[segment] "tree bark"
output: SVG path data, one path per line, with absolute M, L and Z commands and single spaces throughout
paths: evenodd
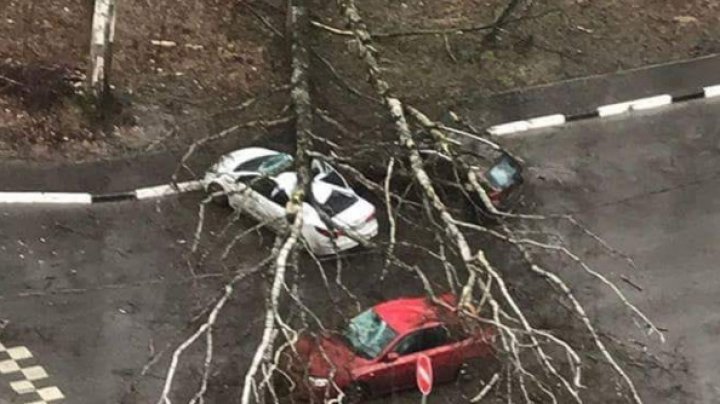
M 311 134 L 313 122 L 312 104 L 311 100 L 308 77 L 310 62 L 307 39 L 310 23 L 305 0 L 288 0 L 287 19 L 287 36 L 290 40 L 291 48 L 292 71 L 291 76 L 291 99 L 296 118 L 296 158 L 298 174 L 298 184 L 302 184 L 302 190 L 306 200 L 312 201 L 309 187 L 311 183 L 310 162 L 307 153 L 311 147 Z
M 91 32 L 90 60 L 89 89 L 91 93 L 96 99 L 100 106 L 107 101 L 110 91 L 109 78 L 112 61 L 112 47 L 114 39 L 116 8 L 116 0 L 95 0 Z

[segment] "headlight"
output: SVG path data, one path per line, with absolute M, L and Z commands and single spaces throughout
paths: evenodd
M 326 387 L 329 385 L 329 381 L 327 378 L 313 377 L 309 377 L 309 381 L 312 386 L 315 387 L 321 388 Z

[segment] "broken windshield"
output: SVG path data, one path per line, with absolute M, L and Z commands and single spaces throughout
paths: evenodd
M 258 172 L 262 174 L 262 175 L 273 176 L 281 173 L 293 166 L 293 157 L 287 154 L 279 153 L 280 154 L 273 155 L 266 158 L 258 168 Z
M 371 309 L 369 309 L 352 319 L 346 330 L 344 331 L 344 335 L 356 351 L 368 358 L 376 358 L 398 334 Z
M 512 163 L 508 157 L 503 157 L 500 162 L 493 167 L 487 172 L 486 177 L 491 186 L 496 189 L 505 189 L 511 186 L 515 183 L 518 172 L 517 168 Z

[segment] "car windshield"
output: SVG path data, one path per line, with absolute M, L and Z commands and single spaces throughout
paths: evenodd
M 499 163 L 494 166 L 486 173 L 486 177 L 491 186 L 496 189 L 504 189 L 510 187 L 515 183 L 518 170 L 513 165 L 509 158 L 505 157 Z
M 356 351 L 368 358 L 376 358 L 384 349 L 398 334 L 376 314 L 374 310 L 370 309 L 352 319 L 344 332 L 344 335 Z
M 358 201 L 358 197 L 348 193 L 332 190 L 326 201 L 322 203 L 322 206 L 329 215 L 334 216 L 342 212 L 347 209 Z
M 279 153 L 280 154 L 273 155 L 266 158 L 258 168 L 258 172 L 264 175 L 272 176 L 280 173 L 292 167 L 293 165 L 293 157 L 287 154 Z

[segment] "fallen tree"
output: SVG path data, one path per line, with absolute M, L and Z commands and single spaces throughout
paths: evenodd
M 366 145 L 340 144 L 313 133 L 315 115 L 344 134 L 352 133 L 340 121 L 312 103 L 310 93 L 309 13 L 304 0 L 290 0 L 287 9 L 287 25 L 284 36 L 291 49 L 290 99 L 294 122 L 296 171 L 299 185 L 286 207 L 288 222 L 287 230 L 278 234 L 273 248 L 264 264 L 271 279 L 265 303 L 262 332 L 243 379 L 241 394 L 241 403 L 281 401 L 273 383 L 276 378 L 286 378 L 280 358 L 286 353 L 293 357 L 297 336 L 314 328 L 324 328 L 320 319 L 302 300 L 297 279 L 287 280 L 289 266 L 302 273 L 307 261 L 298 257 L 303 247 L 301 234 L 303 203 L 312 203 L 310 159 L 315 158 L 334 163 L 350 177 L 373 192 L 384 205 L 389 225 L 386 241 L 374 245 L 383 255 L 382 281 L 390 272 L 412 273 L 418 280 L 428 297 L 442 304 L 437 298 L 441 292 L 451 290 L 460 295 L 456 307 L 466 322 L 492 327 L 498 336 L 497 359 L 501 368 L 487 380 L 475 380 L 475 392 L 467 399 L 477 402 L 491 395 L 494 388 L 503 382 L 509 387 L 503 393 L 509 401 L 519 399 L 529 402 L 583 402 L 589 388 L 583 381 L 584 370 L 589 366 L 582 352 L 586 341 L 623 384 L 623 393 L 630 401 L 641 403 L 642 399 L 632 378 L 598 331 L 582 302 L 561 274 L 563 268 L 548 266 L 542 254 L 557 254 L 611 290 L 623 305 L 641 321 L 645 330 L 663 339 L 662 333 L 640 310 L 630 302 L 613 282 L 589 265 L 560 241 L 548 241 L 547 233 L 537 237 L 529 237 L 531 223 L 562 220 L 570 222 L 611 254 L 627 258 L 569 216 L 548 217 L 532 213 L 505 212 L 495 207 L 477 175 L 478 169 L 460 158 L 459 145 L 444 125 L 434 121 L 420 109 L 404 102 L 385 79 L 378 57 L 378 49 L 353 0 L 336 0 L 337 6 L 347 26 L 341 35 L 351 37 L 349 45 L 367 74 L 371 86 L 384 113 L 394 141 L 372 149 L 382 158 L 384 178 L 379 179 L 357 164 L 351 153 Z M 507 262 L 492 259 L 486 245 L 478 240 L 489 240 L 520 256 L 520 267 L 537 281 L 544 281 L 560 301 L 555 303 L 564 308 L 584 331 L 581 343 L 540 326 L 531 307 L 512 286 L 514 274 Z M 192 402 L 200 402 L 207 388 L 212 358 L 212 328 L 237 279 L 233 279 L 209 311 L 206 321 L 175 351 L 159 404 L 168 403 L 178 356 L 201 336 L 206 335 L 206 357 L 200 386 Z M 455 199 L 447 197 L 444 190 L 450 182 L 464 198 L 478 204 L 495 219 L 496 225 L 491 226 L 464 219 Z M 421 152 L 420 143 L 452 162 L 456 177 L 439 177 L 428 171 L 430 158 Z M 337 276 L 334 284 L 359 306 L 356 293 L 341 280 L 342 259 L 336 258 Z M 331 296 L 331 286 L 321 262 L 308 251 L 310 258 L 322 273 L 323 285 Z M 500 27 L 519 2 L 512 2 L 496 24 Z M 408 238 L 406 228 L 429 236 L 420 241 Z M 401 170 L 408 177 L 401 188 L 394 179 Z M 410 260 L 406 251 L 419 251 L 424 259 Z M 346 393 L 337 388 L 338 397 L 330 401 L 343 401 Z M 195 149 L 195 143 L 184 157 L 184 162 Z M 407 210 L 411 210 L 412 219 L 404 215 Z M 196 240 L 202 234 L 199 225 Z

